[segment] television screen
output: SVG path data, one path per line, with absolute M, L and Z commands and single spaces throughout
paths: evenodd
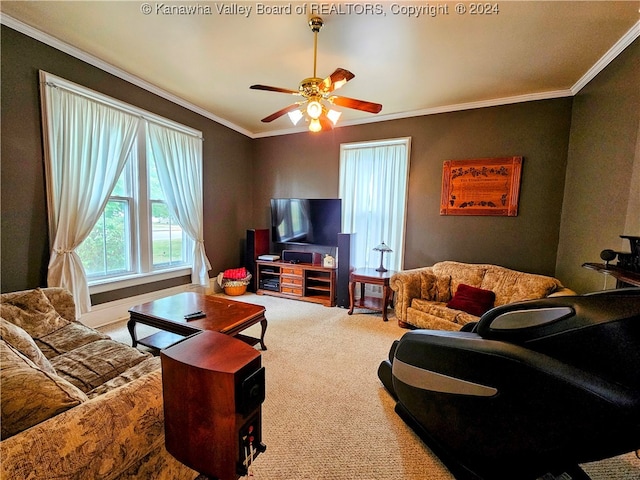
M 277 243 L 300 244 L 309 244 L 325 246 L 337 246 L 337 237 L 341 230 L 341 199 L 304 199 L 278 198 L 271 200 L 271 220 L 272 242 Z

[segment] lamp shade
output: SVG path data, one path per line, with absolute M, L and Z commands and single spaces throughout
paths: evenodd
M 379 251 L 381 253 L 380 262 L 380 266 L 375 270 L 377 271 L 383 273 L 381 272 L 386 272 L 387 270 L 383 265 L 383 261 L 384 253 L 387 252 L 392 252 L 392 249 L 383 242 L 372 249 L 375 251 Z
M 387 252 L 392 252 L 393 250 L 383 242 L 373 248 L 374 251 Z

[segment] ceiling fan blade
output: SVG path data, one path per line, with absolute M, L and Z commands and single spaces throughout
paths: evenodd
M 334 125 L 333 124 L 325 115 L 321 115 L 319 118 L 320 123 L 322 127 L 322 130 L 326 131 L 327 130 L 332 130 Z
M 370 113 L 379 113 L 382 109 L 382 105 L 377 103 L 370 102 L 346 97 L 333 96 L 328 99 L 334 104 L 343 107 L 369 112 Z
M 331 75 L 324 79 L 320 86 L 321 92 L 325 93 L 329 93 L 341 87 L 347 82 L 355 77 L 353 73 L 345 69 L 341 68 L 337 68 Z
M 251 89 L 269 91 L 288 94 L 299 95 L 301 94 L 299 93 L 301 92 L 288 89 L 256 84 L 258 85 L 251 85 L 250 88 Z
M 300 107 L 300 103 L 295 103 L 293 104 L 288 106 L 266 117 L 261 120 L 262 122 L 267 123 L 272 121 Z

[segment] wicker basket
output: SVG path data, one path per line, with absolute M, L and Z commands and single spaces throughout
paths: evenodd
M 237 286 L 225 286 L 224 289 L 225 294 L 231 296 L 237 296 L 242 295 L 246 292 L 247 288 L 247 285 L 241 285 Z

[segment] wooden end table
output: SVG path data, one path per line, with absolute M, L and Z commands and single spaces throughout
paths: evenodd
M 349 285 L 350 303 L 349 316 L 353 313 L 354 308 L 362 308 L 382 312 L 383 321 L 388 321 L 387 309 L 390 304 L 393 297 L 393 291 L 390 287 L 389 283 L 390 279 L 396 272 L 391 270 L 380 272 L 373 268 L 361 268 L 353 270 L 350 274 Z M 373 284 L 382 286 L 383 290 L 383 294 L 382 298 L 365 296 L 365 284 Z M 360 283 L 360 298 L 356 303 L 355 294 L 355 284 Z
M 165 348 L 189 336 L 204 330 L 214 331 L 234 336 L 248 344 L 253 345 L 260 343 L 262 350 L 266 350 L 264 339 L 267 326 L 265 307 L 227 299 L 223 297 L 207 295 L 193 292 L 185 292 L 175 295 L 166 297 L 132 307 L 129 311 L 130 319 L 127 324 L 132 340 L 132 344 L 135 348 L 139 344 L 158 350 Z M 157 328 L 161 331 L 138 341 L 135 329 L 136 323 L 139 323 Z M 244 330 L 257 323 L 261 324 L 262 329 L 260 339 L 240 334 Z M 203 312 L 205 317 L 189 320 L 185 319 L 185 315 L 199 311 Z

